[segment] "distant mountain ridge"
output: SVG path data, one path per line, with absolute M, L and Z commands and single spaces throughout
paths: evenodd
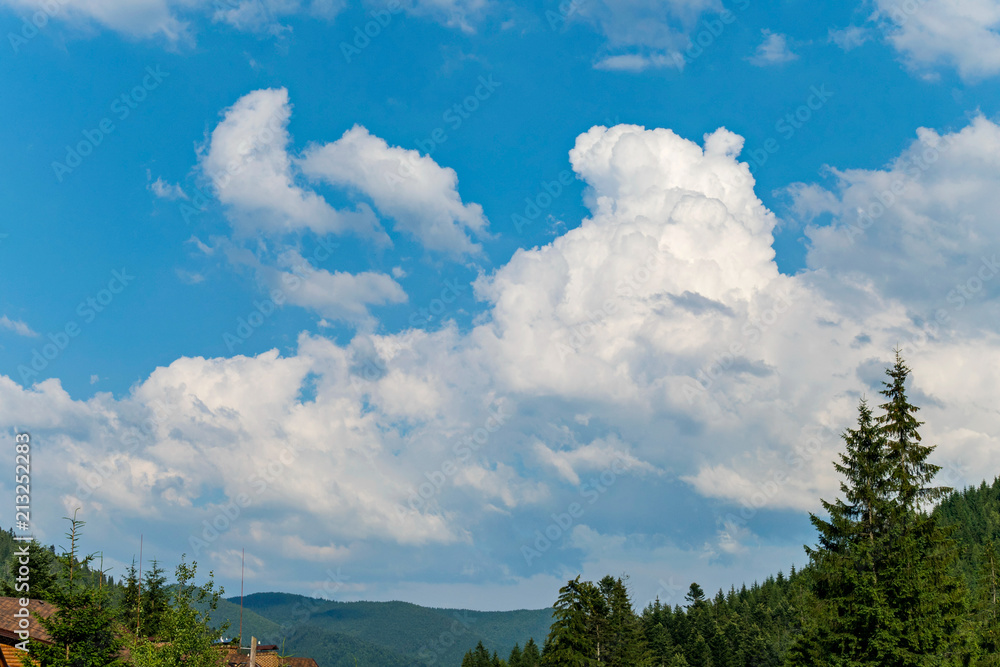
M 516 642 L 522 645 L 530 638 L 541 644 L 548 633 L 552 615 L 551 609 L 486 612 L 466 610 L 429 608 L 405 602 L 338 602 L 285 593 L 256 593 L 243 598 L 243 637 L 248 638 L 251 634 L 266 643 L 283 644 L 286 654 L 313 657 L 321 667 L 412 667 L 427 665 L 460 667 L 463 656 L 480 641 L 505 657 Z M 240 597 L 235 596 L 221 602 L 213 620 L 230 622 L 230 635 L 239 632 Z

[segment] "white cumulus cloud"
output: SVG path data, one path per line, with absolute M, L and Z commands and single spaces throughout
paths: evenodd
M 748 164 L 738 161 L 743 139 L 722 128 L 695 142 L 667 130 L 626 125 L 594 128 L 578 137 L 569 161 L 586 186 L 587 218 L 545 246 L 516 252 L 508 263 L 474 283 L 488 310 L 474 327 L 357 334 L 350 342 L 303 334 L 292 349 L 249 357 L 183 358 L 153 372 L 126 395 L 74 400 L 52 379 L 27 390 L 0 377 L 0 426 L 30 428 L 58 454 L 38 480 L 52 490 L 39 500 L 39 516 L 60 516 L 81 503 L 92 530 L 116 544 L 131 519 L 163 522 L 162 544 L 192 554 L 190 541 L 237 493 L 256 488 L 253 503 L 225 534 L 198 545 L 205 560 L 222 564 L 235 544 L 245 544 L 269 565 L 269 581 L 276 587 L 304 586 L 314 559 L 331 559 L 373 587 L 387 567 L 423 582 L 432 570 L 463 571 L 474 560 L 480 581 L 503 582 L 529 595 L 540 574 L 562 574 L 565 563 L 632 573 L 654 591 L 665 556 L 695 572 L 706 556 L 740 572 L 760 532 L 747 523 L 762 513 L 813 510 L 838 492 L 832 463 L 863 392 L 875 401 L 883 371 L 898 343 L 914 372 L 910 395 L 922 408 L 924 442 L 939 445 L 933 460 L 945 466 L 941 481 L 958 486 L 1000 466 L 995 368 L 1000 366 L 1000 335 L 966 313 L 983 314 L 1000 300 L 977 268 L 997 240 L 985 215 L 994 210 L 999 174 L 996 124 L 981 118 L 951 135 L 922 130 L 913 146 L 884 171 L 836 171 L 838 186 L 826 196 L 817 185 L 803 210 L 833 213 L 830 226 L 810 228 L 809 265 L 795 276 L 778 272 L 772 246 L 776 218 L 757 197 Z M 863 205 L 936 145 L 939 156 L 849 248 L 842 239 Z M 923 286 L 975 275 L 984 283 L 962 309 L 951 307 L 949 324 L 928 335 L 923 308 L 936 300 Z M 678 545 L 664 525 L 664 507 L 701 507 L 709 519 L 688 528 L 693 544 Z M 520 551 L 576 504 L 583 509 L 531 566 Z M 908 254 L 927 276 L 910 288 L 891 278 Z M 586 483 L 619 457 L 630 465 L 599 493 Z M 319 274 L 304 300 L 339 291 L 335 274 Z M 387 275 L 372 288 L 354 282 L 350 288 L 392 300 Z M 299 560 L 283 546 L 293 535 L 310 535 Z M 800 552 L 800 543 L 764 551 L 768 559 Z M 115 507 L 114 523 L 101 511 Z
M 921 69 L 942 65 L 954 67 L 964 79 L 977 80 L 997 75 L 1000 71 L 1000 4 L 993 0 L 916 0 L 901 3 L 894 0 L 876 0 L 877 16 L 886 26 L 888 41 L 899 51 L 910 66 Z
M 299 185 L 293 160 L 287 151 L 290 140 L 287 127 L 291 112 L 287 89 L 259 89 L 242 97 L 231 107 L 225 110 L 223 119 L 213 131 L 207 145 L 201 151 L 200 166 L 203 173 L 212 183 L 221 202 L 229 207 L 230 217 L 237 232 L 246 236 L 259 232 L 277 234 L 308 229 L 319 235 L 352 232 L 382 240 L 386 238 L 372 211 L 365 205 L 359 205 L 355 211 L 340 211 L 333 208 L 318 194 Z
M 364 127 L 355 126 L 335 142 L 312 147 L 306 151 L 300 163 L 303 173 L 336 186 L 352 188 L 371 198 L 376 208 L 383 214 L 394 218 L 397 228 L 415 237 L 427 248 L 459 255 L 478 252 L 481 248 L 470 239 L 469 234 L 482 235 L 488 224 L 480 205 L 463 203 L 457 189 L 458 177 L 453 169 L 440 167 L 431 157 L 420 155 L 418 151 L 389 146 L 385 141 L 370 134 Z

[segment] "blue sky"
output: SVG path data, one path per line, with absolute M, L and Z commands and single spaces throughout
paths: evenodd
M 897 343 L 910 362 L 929 438 L 951 483 L 972 483 L 997 472 L 996 368 L 1000 167 L 1000 3 L 990 0 L 868 1 L 832 6 L 699 0 L 516 2 L 473 0 L 340 1 L 2 0 L 0 163 L 0 422 L 34 434 L 33 515 L 37 535 L 58 543 L 65 515 L 80 506 L 91 540 L 119 570 L 139 546 L 169 563 L 193 554 L 234 591 L 241 548 L 248 550 L 248 589 L 313 593 L 339 568 L 336 596 L 489 609 L 547 606 L 567 578 L 630 572 L 637 603 L 680 596 L 693 579 L 712 589 L 758 579 L 805 559 L 800 545 L 813 540 L 807 515 L 838 490 L 831 462 L 863 392 L 872 395 Z

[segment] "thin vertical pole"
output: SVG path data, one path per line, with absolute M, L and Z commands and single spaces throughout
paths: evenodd
M 139 630 L 141 610 L 141 589 L 142 581 L 141 577 L 143 540 L 143 536 L 141 533 L 140 538 L 140 548 L 139 573 L 137 583 L 138 594 L 137 599 L 137 612 L 136 635 L 138 638 L 139 634 Z
M 245 555 L 245 548 L 243 548 L 241 554 L 241 580 L 240 613 L 239 643 L 242 648 L 242 631 L 243 609 L 244 583 Z

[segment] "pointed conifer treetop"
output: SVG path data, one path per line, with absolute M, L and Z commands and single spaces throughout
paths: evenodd
M 838 518 L 846 519 L 854 525 L 857 533 L 870 540 L 874 539 L 885 515 L 887 498 L 890 493 L 889 464 L 887 460 L 887 442 L 882 432 L 876 425 L 866 399 L 862 397 L 858 407 L 857 429 L 846 429 L 842 437 L 846 446 L 844 452 L 840 454 L 840 463 L 835 463 L 835 468 L 842 477 L 840 488 L 845 500 L 838 499 L 834 504 L 822 502 L 834 522 Z
M 695 606 L 706 601 L 705 595 L 703 589 L 695 581 L 690 585 L 688 593 L 685 596 L 685 600 L 689 602 L 691 606 Z
M 547 650 L 543 656 L 543 664 L 564 667 L 582 667 L 593 664 L 594 644 L 588 626 L 590 604 L 588 588 L 593 586 L 588 582 L 581 582 L 579 575 L 560 589 L 558 601 L 554 604 L 553 622 L 547 641 Z
M 935 447 L 922 445 L 918 428 L 924 423 L 916 420 L 915 413 L 920 409 L 908 402 L 905 384 L 910 371 L 901 357 L 901 351 L 896 348 L 894 365 L 885 371 L 891 380 L 883 383 L 883 388 L 880 393 L 887 399 L 880 407 L 885 413 L 876 419 L 880 431 L 886 440 L 887 452 L 886 458 L 891 470 L 892 480 L 897 502 L 905 508 L 918 509 L 919 505 L 939 499 L 951 488 L 929 486 L 941 467 L 928 463 L 927 458 Z

